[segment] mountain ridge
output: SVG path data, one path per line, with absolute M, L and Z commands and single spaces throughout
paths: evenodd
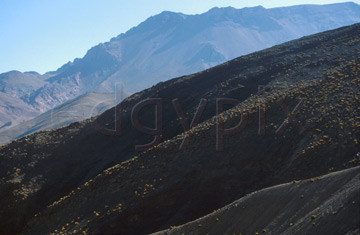
M 5 130 L 1 130 L 0 135 L 0 145 L 8 142 L 12 140 L 21 138 L 25 136 L 39 131 L 55 129 L 69 125 L 72 123 L 87 119 L 100 114 L 105 111 L 115 106 L 123 99 L 129 96 L 129 93 L 125 92 L 109 93 L 100 93 L 90 92 L 79 96 L 73 100 L 69 100 L 58 106 L 29 120 L 23 122 Z
M 197 72 L 214 66 L 239 56 L 270 47 L 277 44 L 303 36 L 355 23 L 360 22 L 360 6 L 354 3 L 343 3 L 345 4 L 311 5 L 267 9 L 260 7 L 237 9 L 231 7 L 225 8 L 214 8 L 202 14 L 192 15 L 186 15 L 181 13 L 165 12 L 153 16 L 136 26 L 104 43 L 100 43 L 88 50 L 84 57 L 65 64 L 57 70 L 40 75 L 31 74 L 45 79 L 39 83 L 43 84 L 40 88 L 36 86 L 34 91 L 23 100 L 40 113 L 44 112 L 64 102 L 87 92 L 113 92 L 117 83 L 122 83 L 125 90 L 132 92 L 142 90 L 167 79 Z M 11 120 L 6 120 L 2 125 Z

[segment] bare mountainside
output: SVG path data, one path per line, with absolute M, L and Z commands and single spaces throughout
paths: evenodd
M 222 234 L 226 235 L 241 234 L 282 234 L 286 235 L 301 234 L 358 234 L 360 230 L 359 224 L 360 218 L 360 168 L 356 167 L 319 177 L 280 185 L 258 191 L 250 194 L 206 216 L 184 225 L 156 233 L 153 235 L 170 234 Z
M 0 144 L 3 144 L 15 139 L 18 139 L 22 137 L 39 131 L 60 128 L 75 122 L 87 119 L 100 114 L 105 111 L 115 106 L 124 98 L 128 97 L 130 93 L 124 92 L 118 94 L 114 93 L 99 93 L 91 92 L 80 96 L 72 100 L 70 100 L 32 119 L 22 122 L 15 126 L 2 131 L 0 131 Z
M 34 108 L 23 101 L 17 98 L 15 98 L 7 94 L 0 92 L 0 131 L 1 131 L 5 130 L 26 120 L 34 117 L 38 115 L 39 113 L 38 111 L 34 109 Z
M 163 12 L 150 18 L 125 33 L 113 38 L 108 42 L 102 43 L 90 49 L 83 58 L 77 59 L 64 65 L 56 71 L 47 73 L 39 78 L 46 80 L 34 84 L 29 94 L 20 98 L 25 102 L 41 113 L 87 92 L 113 92 L 117 83 L 124 83 L 124 89 L 130 92 L 136 92 L 171 78 L 204 70 L 239 56 L 247 54 L 304 36 L 360 22 L 360 6 L 354 3 L 342 3 L 326 5 L 304 5 L 289 7 L 266 9 L 261 6 L 241 9 L 230 8 L 214 8 L 205 13 L 197 15 L 186 15 L 181 13 Z M 14 89 L 21 89 L 30 84 L 21 82 Z M 23 80 L 28 81 L 29 73 L 23 73 Z M 20 77 L 21 73 L 13 71 L 16 76 Z M 15 90 L 6 88 L 8 84 L 5 84 L 5 90 Z M 40 74 L 31 73 L 34 77 Z M 0 90 L 2 87 L 0 74 Z M 23 115 L 22 119 L 30 119 Z M 10 122 L 9 118 L 3 124 Z M 12 112 L 11 107 L 7 112 Z M 34 78 L 32 82 L 39 80 Z
M 109 110 L 96 118 L 72 124 L 67 127 L 31 135 L 0 147 L 0 157 L 1 233 L 78 233 L 82 231 L 94 234 L 147 234 L 192 221 L 232 202 L 251 192 L 290 181 L 310 178 L 359 165 L 359 80 L 360 24 L 306 37 L 238 58 L 202 72 L 170 80 L 130 96 L 115 108 Z M 148 98 L 159 98 L 162 102 L 162 128 L 161 143 L 142 153 L 136 153 L 134 146 L 151 142 L 153 137 L 136 130 L 131 123 L 131 111 L 136 104 Z M 185 135 L 172 103 L 177 97 L 186 116 L 192 118 L 201 99 L 206 99 L 208 103 L 197 125 L 186 133 L 190 138 L 185 149 L 178 149 Z M 223 151 L 216 151 L 218 130 L 223 125 L 227 128 L 236 126 L 242 117 L 248 122 L 230 136 L 225 136 L 223 140 Z M 216 98 L 231 98 L 239 100 L 240 104 L 216 115 Z M 139 121 L 147 126 L 154 126 L 154 107 L 148 106 L 140 111 Z M 259 135 L 259 102 L 265 109 L 265 118 Z M 121 132 L 104 133 L 104 129 L 94 128 L 101 126 L 112 130 L 121 119 Z M 66 134 L 73 129 L 77 129 L 77 135 Z M 297 112 L 290 114 L 294 108 Z
M 29 101 L 30 96 L 38 89 L 47 83 L 45 81 L 48 76 L 46 75 L 43 76 L 35 72 L 31 72 L 23 73 L 16 71 L 11 71 L 6 73 L 0 74 L 0 97 L 1 95 L 0 104 L 0 131 L 9 127 L 17 125 L 17 124 L 36 116 L 41 112 L 31 105 Z

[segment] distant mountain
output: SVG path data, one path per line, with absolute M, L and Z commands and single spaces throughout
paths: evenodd
M 235 59 L 198 73 L 169 80 L 132 95 L 115 107 L 94 118 L 72 124 L 66 127 L 29 135 L 0 147 L 0 234 L 17 234 L 80 233 L 84 231 L 88 234 L 149 234 L 193 221 L 258 190 L 290 182 L 294 182 L 294 187 L 285 186 L 279 190 L 284 193 L 284 203 L 289 200 L 294 207 L 282 210 L 282 201 L 271 197 L 277 193 L 263 194 L 253 194 L 247 204 L 257 208 L 256 195 L 263 196 L 273 208 L 274 214 L 256 213 L 260 225 L 266 226 L 266 222 L 279 221 L 273 228 L 285 221 L 272 219 L 284 212 L 295 217 L 294 230 L 303 225 L 302 219 L 314 220 L 316 225 L 305 223 L 315 228 L 311 234 L 316 234 L 317 224 L 324 229 L 324 223 L 341 223 L 350 218 L 345 212 L 356 212 L 359 205 L 358 193 L 348 186 L 359 185 L 360 181 L 355 172 L 331 180 L 315 182 L 308 181 L 296 183 L 300 180 L 309 179 L 359 166 L 360 162 L 359 140 L 360 112 L 359 106 L 360 72 L 360 23 L 350 26 L 305 37 Z M 162 101 L 162 124 L 161 143 L 143 152 L 135 152 L 135 146 L 152 142 L 153 136 L 139 131 L 133 125 L 132 116 L 134 106 L 147 98 L 156 98 Z M 186 133 L 172 104 L 177 98 L 189 123 L 195 114 L 201 99 L 205 99 L 208 103 L 197 124 Z M 155 116 L 154 106 L 148 106 L 140 110 L 138 121 L 147 127 L 153 127 Z M 334 234 L 351 234 L 354 224 L 359 224 L 360 216 L 355 215 L 344 224 L 350 226 L 334 228 Z M 239 103 L 216 113 L 218 98 L 238 99 Z M 216 146 L 222 140 L 217 133 L 226 134 L 223 139 L 223 151 L 216 151 Z M 336 208 L 338 214 L 322 220 L 326 212 Z M 304 193 L 305 205 L 299 205 L 300 196 L 293 198 L 299 192 Z M 327 192 L 338 192 L 347 189 L 339 197 L 328 195 L 319 187 Z M 303 211 L 315 209 L 316 218 L 308 217 Z M 185 136 L 189 137 L 186 148 L 179 148 Z M 306 200 L 312 199 L 317 200 L 330 200 L 331 205 Z M 222 128 L 237 127 L 236 131 L 218 132 Z M 297 234 L 307 234 L 308 228 L 302 227 Z M 104 132 L 120 127 L 121 132 Z M 76 130 L 78 135 L 67 135 L 70 130 Z M 320 196 L 305 194 L 309 192 Z M 245 125 L 239 125 L 241 119 Z
M 34 73 L 23 74 L 24 78 L 19 79 L 29 81 L 26 77 L 31 75 L 35 78 L 31 84 L 26 83 L 24 92 L 16 93 L 23 88 L 22 82 L 9 88 L 5 84 L 5 89 L 9 90 L 11 96 L 18 97 L 40 112 L 44 112 L 56 106 L 87 92 L 113 92 L 117 83 L 123 83 L 124 89 L 130 92 L 138 91 L 170 78 L 193 73 L 219 64 L 236 57 L 307 35 L 360 22 L 360 6 L 354 3 L 342 3 L 327 5 L 304 5 L 289 7 L 266 9 L 260 6 L 250 8 L 236 9 L 231 7 L 225 8 L 214 8 L 205 13 L 198 15 L 186 15 L 181 13 L 165 12 L 149 18 L 139 25 L 105 43 L 100 44 L 90 49 L 83 58 L 77 59 L 64 65 L 56 71 L 45 74 L 46 80 Z M 0 126 L 11 120 L 7 119 Z
M 21 99 L 25 101 L 28 101 L 31 94 L 32 94 L 37 90 L 42 87 L 46 84 L 45 80 L 50 76 L 48 75 L 41 75 L 35 72 L 28 72 L 22 73 L 18 71 L 11 71 L 6 73 L 0 74 L 0 91 L 9 95 L 15 98 Z
M 327 5 L 303 5 L 290 7 L 266 9 L 260 6 L 251 8 L 237 9 L 231 7 L 225 8 L 214 8 L 204 14 L 196 15 L 186 15 L 181 13 L 167 12 L 151 17 L 144 22 L 125 33 L 114 38 L 109 42 L 100 44 L 90 49 L 83 59 L 78 59 L 60 69 L 51 80 L 55 87 L 49 86 L 41 92 L 49 93 L 52 89 L 70 84 L 69 96 L 74 93 L 74 84 L 76 84 L 79 92 L 94 90 L 112 91 L 115 82 L 122 82 L 127 90 L 131 92 L 138 91 L 170 78 L 200 71 L 219 64 L 236 57 L 304 36 L 360 22 L 360 6 L 354 3 L 343 3 Z
M 6 73 L 0 74 L 0 98 L 0 130 L 8 128 L 38 115 L 41 111 L 32 106 L 29 100 L 31 95 L 46 84 L 45 79 L 50 76 L 46 75 L 43 76 L 35 72 L 31 72 L 23 73 L 16 71 L 11 71 Z
M 0 93 L 0 131 L 10 128 L 10 127 L 18 124 L 26 120 L 34 117 L 38 115 L 40 112 L 36 110 L 30 105 L 21 100 L 21 99 L 13 97 L 5 93 L 1 92 Z
M 113 107 L 117 104 L 121 102 L 121 100 L 129 96 L 129 93 L 125 92 L 121 94 L 111 93 L 97 93 L 91 92 L 80 96 L 72 100 L 70 100 L 32 119 L 20 123 L 20 124 L 2 131 L 0 128 L 0 145 L 12 140 L 17 139 L 29 134 L 44 130 L 48 130 L 62 127 L 70 124 L 76 122 L 90 118 L 99 114 Z M 31 118 L 31 113 L 26 115 Z

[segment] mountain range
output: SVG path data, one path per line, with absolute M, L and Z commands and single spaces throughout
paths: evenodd
M 129 92 L 136 92 L 173 77 L 194 73 L 214 66 L 236 57 L 276 45 L 300 37 L 360 22 L 360 5 L 353 3 L 345 3 L 325 5 L 305 5 L 268 9 L 261 7 L 256 7 L 237 9 L 231 7 L 223 8 L 214 8 L 205 13 L 197 15 L 188 15 L 166 11 L 149 18 L 139 25 L 105 43 L 101 43 L 89 50 L 84 57 L 65 64 L 58 70 L 41 75 L 35 72 L 21 73 L 16 71 L 0 74 L 0 94 L 1 98 L 0 111 L 1 115 L 0 126 L 4 130 L 49 110 L 69 100 L 89 92 L 114 92 L 118 84 L 122 84 L 125 90 Z
M 181 234 L 191 230 L 193 234 L 204 234 L 219 231 L 230 233 L 309 234 L 359 234 L 360 210 L 359 177 L 360 152 L 359 145 L 360 109 L 359 105 L 360 73 L 360 23 L 305 37 L 240 57 L 197 73 L 172 79 L 131 95 L 115 107 L 95 117 L 53 130 L 37 132 L 0 147 L 0 234 L 133 234 L 166 233 Z M 137 152 L 135 146 L 154 141 L 154 136 L 144 132 L 136 123 L 152 128 L 156 120 L 155 128 L 162 128 L 162 133 L 156 133 L 158 141 L 145 151 Z M 134 119 L 134 112 L 142 101 L 149 102 L 149 98 L 156 98 L 157 110 L 152 104 L 138 110 L 139 117 Z M 220 109 L 220 97 L 232 102 Z M 197 110 L 203 110 L 200 116 L 196 116 Z M 208 104 L 198 106 L 201 100 Z M 188 137 L 185 147 L 181 144 Z M 192 126 L 189 119 L 195 119 Z M 217 149 L 220 142 L 223 148 Z
M 90 92 L 68 101 L 29 120 L 24 121 L 17 125 L 6 129 L 0 132 L 0 144 L 6 143 L 14 139 L 18 139 L 24 136 L 43 130 L 49 130 L 63 127 L 75 122 L 87 119 L 100 114 L 105 111 L 117 105 L 124 98 L 128 97 L 130 94 L 126 92 L 106 93 L 100 93 Z

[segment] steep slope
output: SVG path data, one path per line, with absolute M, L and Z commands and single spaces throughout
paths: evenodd
M 29 134 L 44 130 L 54 129 L 69 125 L 69 124 L 83 120 L 96 116 L 120 103 L 122 99 L 129 96 L 129 92 L 123 92 L 122 94 L 110 93 L 87 93 L 75 99 L 66 102 L 30 120 L 23 122 L 20 124 L 4 131 L 0 131 L 0 144 L 3 144 L 12 140 L 17 139 Z
M 356 25 L 307 37 L 239 58 L 199 73 L 170 80 L 133 95 L 116 107 L 122 112 L 114 117 L 115 109 L 109 110 L 97 118 L 72 124 L 68 127 L 46 132 L 37 133 L 4 146 L 0 150 L 0 170 L 1 218 L 3 232 L 47 233 L 55 230 L 69 233 L 74 231 L 85 230 L 95 233 L 145 234 L 188 222 L 226 205 L 250 192 L 296 179 L 310 178 L 360 164 L 356 155 L 359 151 L 359 81 L 360 25 Z M 131 124 L 131 109 L 139 102 L 149 97 L 163 99 L 163 143 L 135 156 L 134 145 L 149 143 L 153 138 L 134 129 Z M 207 99 L 209 103 L 200 119 L 200 124 L 188 132 L 190 139 L 186 150 L 179 149 L 184 133 L 171 102 L 175 98 L 179 99 L 186 116 L 194 114 L 201 98 Z M 247 111 L 248 121 L 245 128 L 232 136 L 224 137 L 224 151 L 215 151 L 217 119 L 225 123 L 226 127 L 236 126 L 240 118 L 240 110 Z M 275 133 L 287 116 L 277 101 L 280 97 L 288 107 L 295 107 L 301 99 L 304 105 L 297 116 L 307 129 L 299 135 L 296 125 L 290 125 L 280 134 Z M 215 111 L 216 101 L 219 97 L 238 99 L 242 104 L 217 116 Z M 260 101 L 266 103 L 266 135 L 258 135 L 258 105 Z M 105 135 L 94 128 L 94 122 L 111 129 L 121 116 L 122 135 Z M 146 107 L 141 111 L 140 120 L 144 125 L 153 126 L 154 107 Z M 65 134 L 73 129 L 78 129 L 78 135 Z M 263 85 L 264 92 L 258 92 L 258 85 Z
M 356 234 L 360 232 L 359 224 L 360 218 L 360 166 L 316 178 L 276 186 L 252 193 L 206 216 L 176 228 L 156 233 L 156 235 L 165 234 L 240 234 L 254 234 L 258 233 L 291 235 L 294 234 Z
M 217 65 L 231 59 L 303 36 L 312 34 L 360 22 L 360 6 L 353 3 L 341 3 L 343 4 L 319 5 L 306 5 L 291 7 L 268 9 L 261 7 L 238 9 L 230 8 L 215 8 L 201 15 L 187 15 L 179 13 L 167 12 L 151 17 L 136 27 L 106 43 L 102 43 L 90 49 L 85 56 L 65 65 L 55 72 L 46 85 L 31 95 L 30 101 L 36 109 L 44 111 L 56 106 L 67 100 L 90 91 L 113 92 L 116 83 L 123 83 L 126 90 L 134 92 L 147 88 L 161 81 L 174 77 L 192 73 Z
M 20 99 L 11 96 L 2 92 L 0 92 L 0 131 L 11 127 L 36 116 L 40 113 L 39 112 L 29 105 Z

